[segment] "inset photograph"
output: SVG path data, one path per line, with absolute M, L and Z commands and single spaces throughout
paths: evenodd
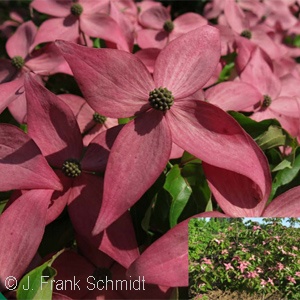
M 189 298 L 197 300 L 223 299 L 228 300 L 237 299 L 254 300 L 265 300 L 300 299 L 300 219 L 296 218 L 194 218 L 189 223 Z

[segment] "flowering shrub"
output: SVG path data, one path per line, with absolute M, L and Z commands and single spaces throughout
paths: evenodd
M 197 220 L 189 224 L 190 240 L 189 246 L 190 264 L 190 293 L 194 295 L 218 288 L 222 290 L 243 291 L 258 295 L 266 295 L 278 291 L 288 299 L 298 299 L 300 292 L 299 286 L 300 282 L 299 272 L 300 264 L 300 253 L 299 248 L 294 245 L 299 245 L 299 228 L 289 227 L 283 226 L 278 220 L 264 219 L 267 222 L 262 225 L 258 226 L 255 221 L 247 221 L 245 224 L 236 220 L 229 220 L 222 225 L 233 224 L 233 230 L 227 230 L 230 228 L 223 227 L 223 233 L 215 234 L 209 242 L 204 243 L 202 239 L 203 234 L 193 230 L 193 226 L 197 224 Z M 210 229 L 204 225 L 203 233 Z
M 47 274 L 45 298 L 155 298 L 187 298 L 188 274 L 188 222 L 193 216 L 226 217 L 262 216 L 267 217 L 298 217 L 300 213 L 299 197 L 300 161 L 299 142 L 300 116 L 299 21 L 300 4 L 298 0 L 285 0 L 245 1 L 226 0 L 171 2 L 122 0 L 35 0 L 31 1 L 0 1 L 0 96 L 0 291 L 12 298 L 42 298 L 40 287 L 26 290 L 26 280 Z M 99 281 L 103 278 L 122 279 L 127 283 L 144 278 L 147 289 L 134 293 L 115 292 L 111 285 L 103 289 L 64 289 L 51 284 L 52 280 L 71 280 L 76 275 L 85 280 L 91 276 Z M 257 279 L 258 270 L 247 270 L 254 257 L 247 261 L 225 262 L 228 273 L 238 268 L 246 279 Z M 287 274 L 286 281 L 291 285 L 297 279 L 294 274 Z M 219 237 L 214 243 L 220 248 L 223 242 Z M 262 278 L 264 285 L 272 285 L 268 278 Z M 224 247 L 222 255 L 230 255 Z M 249 254 L 245 245 L 241 250 Z

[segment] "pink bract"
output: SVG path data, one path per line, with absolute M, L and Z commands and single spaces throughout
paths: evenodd
M 46 215 L 48 207 L 53 190 L 30 190 L 20 197 L 13 203 L 1 214 L 0 223 L 1 244 L 0 251 L 0 261 L 1 265 L 0 274 L 0 291 L 6 290 L 5 279 L 9 276 L 14 276 L 17 281 L 23 274 L 33 258 L 41 242 L 43 236 L 46 223 Z M 7 255 L 10 253 L 14 253 L 14 255 Z

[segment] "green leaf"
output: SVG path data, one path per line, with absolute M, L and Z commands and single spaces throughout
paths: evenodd
M 182 156 L 181 161 L 181 165 L 184 165 L 188 163 L 201 163 L 201 160 L 200 160 L 191 154 L 185 151 Z
M 206 283 L 207 288 L 212 289 L 212 286 L 211 285 L 205 277 L 200 277 L 201 280 Z
M 210 197 L 207 203 L 205 210 L 205 212 L 213 211 L 213 207 L 212 198 L 210 194 Z
M 152 212 L 152 205 L 150 205 L 147 210 L 143 219 L 141 223 L 142 228 L 144 231 L 150 233 L 148 234 L 152 234 L 149 232 L 150 223 Z
M 259 136 L 256 140 L 257 143 L 261 148 L 263 150 L 285 145 L 286 143 L 286 135 L 283 130 L 283 129 L 277 126 L 273 125 L 269 126 L 268 130 Z
M 300 35 L 297 35 L 294 39 L 294 46 L 296 47 L 300 47 Z
M 170 228 L 176 225 L 179 217 L 187 203 L 192 192 L 191 188 L 187 182 L 181 175 L 181 171 L 178 165 L 174 165 L 166 177 L 166 181 L 164 185 L 164 189 L 168 191 L 172 197 L 170 212 Z
M 269 119 L 259 122 L 257 122 L 242 114 L 234 111 L 229 111 L 228 113 L 234 118 L 249 135 L 254 139 L 255 139 L 268 130 L 268 129 L 271 125 L 280 127 L 280 123 L 275 119 Z
M 99 38 L 95 38 L 94 40 L 93 38 L 93 47 L 96 48 L 106 48 L 106 46 L 105 41 Z
M 211 192 L 208 186 L 201 163 L 199 162 L 192 162 L 183 166 L 182 171 L 181 169 L 181 174 L 188 182 L 193 191 L 188 203 L 180 219 L 187 218 L 198 213 L 207 211 L 212 203 L 210 199 L 211 197 Z
M 227 113 L 229 113 L 242 127 L 257 143 L 263 150 L 265 150 L 280 146 L 289 146 L 295 149 L 298 145 L 297 141 L 288 134 L 285 130 L 281 128 L 280 123 L 275 119 L 270 119 L 264 120 L 260 122 L 257 122 L 242 114 L 232 111 Z
M 28 132 L 27 128 L 27 124 L 20 124 L 20 126 L 19 126 L 21 130 L 25 132 L 26 134 Z
M 272 172 L 276 172 L 282 170 L 286 168 L 292 168 L 292 162 L 288 159 L 284 159 L 284 160 L 280 162 L 277 166 L 272 169 Z
M 286 185 L 290 183 L 295 179 L 299 172 L 300 168 L 300 148 L 297 148 L 296 153 L 296 157 L 292 166 L 281 170 L 277 173 L 273 181 L 272 187 L 272 191 L 271 196 L 273 197 L 279 187 Z
M 169 201 L 164 197 L 162 205 L 160 205 L 161 192 L 162 190 L 165 194 L 167 193 L 163 188 L 166 178 L 165 174 L 163 172 L 155 182 L 146 192 L 142 197 L 130 210 L 130 211 L 135 228 L 137 237 L 139 244 L 145 244 L 145 231 L 149 235 L 153 236 L 153 232 L 151 231 L 151 227 L 153 224 L 155 229 L 159 223 L 163 222 L 163 224 L 167 223 L 167 230 L 169 229 L 169 225 L 168 218 L 170 207 L 168 203 L 167 208 L 165 203 Z M 167 222 L 161 219 L 165 213 Z M 165 229 L 165 226 L 161 227 Z M 167 194 L 168 198 L 170 196 Z M 156 218 L 159 217 L 159 220 Z
M 222 55 L 222 60 L 226 62 L 227 65 L 234 62 L 237 56 L 237 53 L 236 52 L 232 52 L 227 55 L 223 56 Z
M 6 191 L 8 192 L 0 192 L 0 214 L 2 213 L 5 208 L 6 205 L 11 195 L 11 191 Z
M 225 81 L 229 79 L 231 74 L 231 70 L 234 69 L 235 64 L 236 63 L 232 62 L 226 65 L 225 66 L 222 70 L 219 76 L 218 81 L 219 82 L 221 82 Z
M 150 226 L 151 229 L 156 231 L 157 232 L 164 233 L 170 229 L 170 224 L 169 220 L 171 203 L 172 203 L 171 195 L 163 188 L 162 188 L 156 196 L 151 217 Z
M 42 299 L 45 300 L 52 299 L 52 292 L 53 286 L 52 288 L 51 280 L 55 277 L 57 273 L 55 269 L 50 266 L 54 261 L 64 250 L 62 250 L 53 256 L 50 260 L 46 262 L 42 265 L 36 268 L 23 277 L 20 282 L 18 286 L 17 293 L 17 299 L 27 299 L 38 300 Z
M 282 159 L 282 154 L 279 150 L 278 148 L 273 148 L 265 151 L 265 154 L 268 160 L 270 167 L 271 170 L 281 163 Z
M 2 213 L 5 207 L 7 202 L 9 201 L 7 200 L 3 201 L 0 201 L 0 215 Z
M 100 41 L 100 39 L 99 38 L 95 38 L 93 42 L 93 47 L 96 48 L 101 48 Z
M 38 299 L 48 300 L 52 300 L 52 289 L 50 280 L 53 279 L 56 274 L 56 270 L 49 266 L 49 262 L 46 262 L 41 266 L 33 270 L 25 276 L 21 280 L 17 290 L 17 299 L 33 299 L 40 300 Z

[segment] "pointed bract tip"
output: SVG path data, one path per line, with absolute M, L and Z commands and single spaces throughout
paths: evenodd
M 67 42 L 63 40 L 55 40 L 54 45 L 55 43 L 55 45 L 58 49 L 59 51 L 64 52 L 65 52 L 67 45 L 68 47 L 68 42 Z
M 63 53 L 61 54 L 66 53 L 70 52 L 67 50 L 72 49 L 73 49 L 73 47 L 79 46 L 79 47 L 81 46 L 82 48 L 86 48 L 86 47 L 73 42 L 69 42 L 64 40 L 56 40 L 54 43 L 57 48 Z
M 55 40 L 54 44 L 59 47 L 64 44 L 65 41 L 63 40 Z
M 97 235 L 106 229 L 109 226 L 103 226 L 103 223 L 97 222 L 96 223 L 92 231 L 92 235 L 95 236 Z M 98 218 L 99 220 L 99 217 Z
M 92 232 L 93 235 L 97 235 L 107 229 L 110 225 L 115 222 L 117 218 L 109 218 L 109 216 L 107 214 L 103 213 L 102 214 L 100 210 L 100 214 L 98 216 L 97 220 L 93 229 Z
M 58 178 L 56 174 L 55 173 L 57 180 L 57 181 L 53 183 L 53 185 L 52 189 L 56 191 L 63 191 L 64 187 L 59 178 L 59 176 Z

